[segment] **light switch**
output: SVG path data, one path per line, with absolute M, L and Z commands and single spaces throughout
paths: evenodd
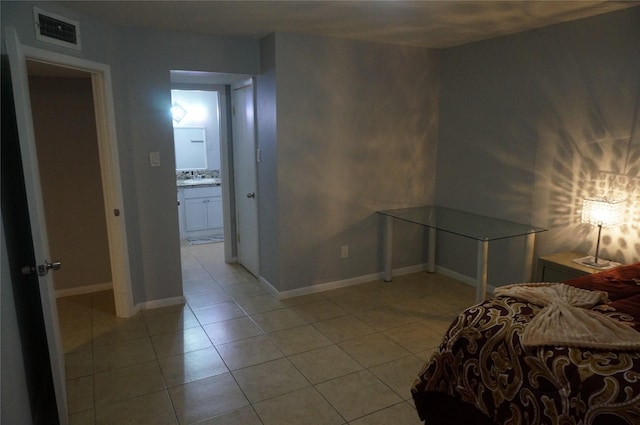
M 156 167 L 160 166 L 160 157 L 159 152 L 150 152 L 150 164 L 152 167 Z

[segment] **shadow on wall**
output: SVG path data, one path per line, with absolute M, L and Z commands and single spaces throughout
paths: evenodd
M 635 49 L 633 41 L 639 35 L 637 29 L 619 32 L 611 31 L 606 43 L 591 43 L 585 48 L 568 49 L 569 45 L 562 49 L 563 57 L 556 56 L 549 62 L 543 78 L 537 81 L 538 89 L 536 96 L 540 113 L 535 124 L 538 140 L 536 167 L 536 179 L 545 186 L 538 185 L 536 194 L 539 214 L 545 214 L 552 248 L 549 252 L 573 250 L 594 255 L 598 227 L 580 223 L 584 198 L 604 196 L 625 199 L 624 225 L 603 230 L 600 249 L 602 257 L 625 263 L 640 262 L 640 124 L 640 86 L 637 78 L 640 63 L 632 53 Z
M 556 244 L 565 248 L 594 255 L 597 227 L 580 223 L 583 199 L 596 196 L 607 196 L 626 199 L 623 225 L 605 230 L 601 241 L 601 256 L 623 263 L 640 262 L 640 144 L 632 132 L 622 136 L 615 136 L 609 129 L 601 127 L 598 132 L 584 136 L 580 141 L 567 132 L 558 131 L 554 151 L 549 158 L 553 158 L 549 177 L 550 181 L 547 203 L 548 225 L 550 229 L 555 231 Z

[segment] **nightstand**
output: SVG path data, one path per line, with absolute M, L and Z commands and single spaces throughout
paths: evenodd
M 585 254 L 573 252 L 564 252 L 542 257 L 539 257 L 537 267 L 537 280 L 540 282 L 561 282 L 596 272 L 599 270 L 577 264 L 573 260 L 577 258 L 583 258 Z

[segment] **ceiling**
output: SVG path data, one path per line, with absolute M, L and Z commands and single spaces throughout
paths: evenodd
M 434 48 L 445 48 L 514 33 L 639 5 L 640 1 L 455 1 L 402 0 L 316 1 L 218 1 L 214 0 L 186 1 L 121 1 L 62 1 L 64 6 L 116 26 L 175 31 L 206 35 L 258 39 L 274 32 L 286 32 Z

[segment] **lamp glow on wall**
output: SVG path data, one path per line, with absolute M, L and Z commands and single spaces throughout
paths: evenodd
M 614 227 L 622 223 L 623 215 L 623 200 L 603 197 L 604 198 L 586 198 L 583 202 L 583 208 L 581 222 L 593 225 L 598 227 L 598 235 L 595 256 L 588 256 L 577 260 L 577 262 L 590 267 L 599 268 L 606 268 L 617 264 L 610 261 L 599 259 L 599 248 L 602 228 Z

